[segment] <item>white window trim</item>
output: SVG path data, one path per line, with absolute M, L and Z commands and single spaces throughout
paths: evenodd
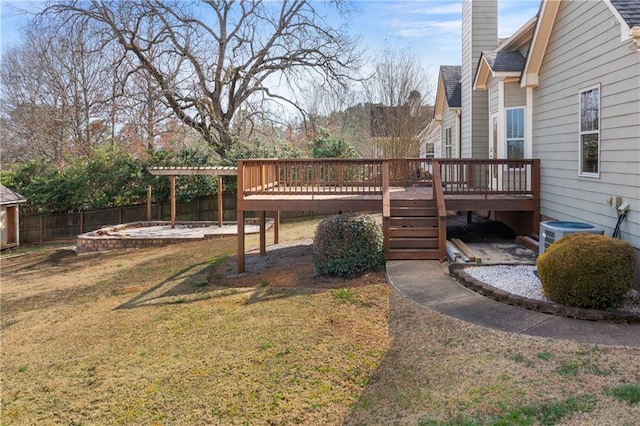
M 453 156 L 453 131 L 452 126 L 449 126 L 445 128 L 445 132 L 444 145 L 443 143 L 444 150 L 442 154 L 443 158 L 452 158 Z M 449 148 L 449 155 L 447 155 L 447 148 Z M 447 140 L 447 132 L 449 137 Z
M 522 140 L 523 154 L 523 159 L 527 158 L 526 154 L 527 136 L 527 127 L 526 106 L 516 106 L 512 107 L 504 108 L 504 140 L 504 158 L 508 160 L 508 149 L 507 126 L 507 117 L 508 111 L 513 110 L 523 110 L 523 123 L 524 127 L 523 132 L 523 138 L 511 138 L 514 140 Z
M 583 89 L 580 89 L 578 93 L 578 174 L 580 177 L 599 178 L 601 169 L 601 102 L 602 96 L 601 85 L 597 84 Z M 582 131 L 581 127 L 582 119 L 581 96 L 584 92 L 590 91 L 598 88 L 598 127 L 597 131 Z M 582 134 L 597 134 L 598 138 L 598 147 L 597 151 L 598 155 L 597 164 L 597 173 L 582 172 L 582 162 L 583 158 L 582 147 L 583 149 L 582 140 Z

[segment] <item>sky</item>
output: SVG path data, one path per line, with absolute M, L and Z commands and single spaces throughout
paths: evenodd
M 346 25 L 350 33 L 359 38 L 363 49 L 368 52 L 382 51 L 385 46 L 402 49 L 407 49 L 419 57 L 423 66 L 435 82 L 440 65 L 459 65 L 461 61 L 461 20 L 462 0 L 353 0 L 354 11 L 347 20 Z M 28 16 L 20 11 L 36 11 L 45 4 L 41 1 L 17 0 L 0 0 L 0 43 L 1 49 L 20 42 L 20 29 L 27 25 Z M 498 37 L 506 37 L 511 35 L 538 12 L 540 0 L 498 0 Z

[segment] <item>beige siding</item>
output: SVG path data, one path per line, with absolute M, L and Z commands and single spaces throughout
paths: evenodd
M 605 228 L 608 235 L 612 233 L 617 218 L 616 211 L 606 203 L 608 197 L 617 196 L 630 203 L 632 209 L 622 227 L 622 237 L 640 248 L 640 53 L 628 50 L 628 43 L 620 41 L 620 26 L 604 2 L 564 1 L 561 6 L 539 75 L 540 86 L 534 90 L 533 157 L 541 159 L 542 215 L 560 220 L 576 220 L 594 223 Z M 600 84 L 601 90 L 601 124 L 600 178 L 579 177 L 578 172 L 578 91 Z
M 472 91 L 473 78 L 481 52 L 485 50 L 493 50 L 497 45 L 497 0 L 464 0 L 463 4 L 461 88 L 462 116 L 461 130 L 462 136 L 462 157 L 488 158 L 488 139 L 489 135 L 488 122 L 489 113 L 488 108 L 488 91 Z
M 519 83 L 505 83 L 505 108 L 516 107 L 522 107 L 526 105 L 526 89 L 520 87 Z
M 489 89 L 489 110 L 490 114 L 498 112 L 499 108 L 499 79 L 492 78 L 490 82 Z

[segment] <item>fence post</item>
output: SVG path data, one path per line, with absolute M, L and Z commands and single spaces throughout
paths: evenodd
M 147 221 L 151 221 L 152 215 L 152 207 L 151 203 L 152 197 L 152 190 L 151 186 L 148 186 L 147 191 L 147 204 L 146 209 Z
M 82 234 L 84 233 L 84 212 L 81 210 L 79 213 L 80 217 L 79 218 L 79 233 Z
M 42 245 L 44 241 L 44 234 L 43 236 L 44 230 L 44 218 L 41 214 L 39 219 L 40 231 L 40 244 Z
M 218 175 L 220 176 L 217 176 L 217 195 L 218 217 L 218 223 L 219 227 L 223 227 L 223 194 L 222 175 Z

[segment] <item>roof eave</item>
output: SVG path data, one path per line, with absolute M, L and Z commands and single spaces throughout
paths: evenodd
M 521 87 L 538 86 L 538 76 L 553 28 L 560 4 L 560 0 L 543 0 L 541 4 L 540 10 L 533 36 L 531 46 L 528 53 L 522 74 L 521 83 Z
M 487 90 L 489 80 L 493 72 L 491 67 L 483 53 L 482 52 L 473 82 L 473 90 Z

